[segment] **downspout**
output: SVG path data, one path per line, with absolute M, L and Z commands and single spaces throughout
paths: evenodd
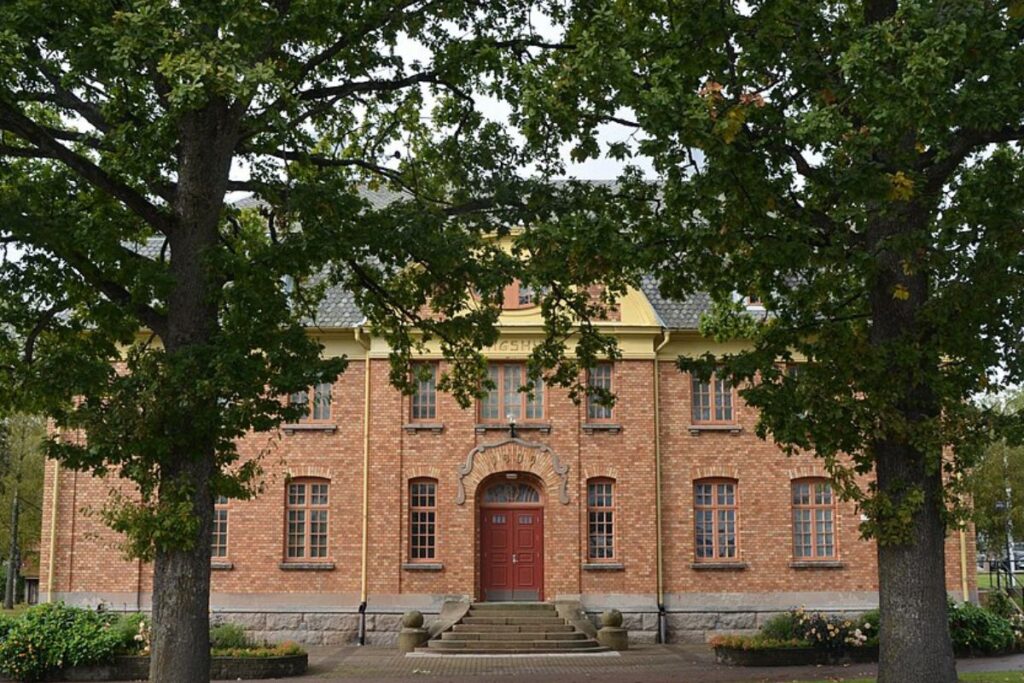
M 663 541 L 662 532 L 662 504 L 660 415 L 660 374 L 658 354 L 670 340 L 671 332 L 665 329 L 663 340 L 655 347 L 653 388 L 654 394 L 654 424 L 655 470 L 656 484 L 655 488 L 656 520 L 656 542 L 658 629 L 658 642 L 663 644 L 667 643 L 667 618 L 664 603 Z
M 49 549 L 48 567 L 47 594 L 46 602 L 53 602 L 53 593 L 55 562 L 56 538 L 57 516 L 58 496 L 60 477 L 60 465 L 58 461 L 54 460 L 54 477 L 52 493 L 51 508 L 50 540 Z
M 361 328 L 357 327 L 355 331 L 355 338 L 366 350 L 364 365 L 363 460 L 362 525 L 361 558 L 361 580 L 358 631 L 358 643 L 361 647 L 366 644 L 366 614 L 368 591 L 368 525 L 369 433 L 370 393 L 370 363 L 369 346 L 361 337 Z

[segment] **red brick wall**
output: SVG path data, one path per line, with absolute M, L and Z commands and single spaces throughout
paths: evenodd
M 837 525 L 840 569 L 792 569 L 790 483 L 793 478 L 823 473 L 819 463 L 809 455 L 790 458 L 753 435 L 755 415 L 751 409 L 736 405 L 740 433 L 690 432 L 690 382 L 668 362 L 660 363 L 665 592 L 670 593 L 765 593 L 803 591 L 873 591 L 876 584 L 875 547 L 858 539 L 858 516 L 851 504 L 839 503 Z M 214 594 L 250 595 L 295 593 L 333 595 L 348 605 L 359 601 L 362 497 L 364 361 L 354 361 L 333 389 L 332 418 L 338 430 L 255 435 L 240 444 L 245 457 L 261 456 L 265 474 L 263 492 L 255 500 L 230 502 L 228 571 L 214 571 Z M 545 478 L 545 595 L 655 595 L 656 589 L 654 414 L 654 363 L 627 359 L 614 365 L 614 389 L 619 398 L 611 421 L 622 426 L 621 432 L 584 433 L 585 407 L 574 405 L 561 389 L 547 388 L 547 434 L 523 430 L 520 438 L 545 444 L 568 469 L 569 505 L 558 501 L 560 480 L 550 472 L 550 456 L 539 450 L 531 469 Z M 387 384 L 387 360 L 371 360 L 369 529 L 369 594 L 374 596 L 479 594 L 476 490 L 466 490 L 467 502 L 456 505 L 457 470 L 474 448 L 506 438 L 504 431 L 477 433 L 475 409 L 461 410 L 450 396 L 438 393 L 436 422 L 444 424 L 443 432 L 403 430 L 409 419 L 409 400 Z M 109 485 L 84 474 L 61 472 L 54 584 L 55 593 L 149 593 L 149 568 L 132 562 L 119 559 L 116 536 L 82 508 L 102 506 Z M 330 478 L 330 559 L 336 566 L 333 571 L 283 571 L 285 480 L 288 475 Z M 726 476 L 738 479 L 740 559 L 748 565 L 743 571 L 698 571 L 694 569 L 693 480 L 705 476 Z M 586 556 L 586 482 L 591 476 L 615 479 L 616 552 L 622 571 L 585 570 Z M 444 570 L 425 572 L 402 568 L 408 557 L 408 480 L 419 477 L 436 478 L 438 509 L 437 558 Z M 41 565 L 41 594 L 46 596 L 53 464 L 47 468 Z M 486 469 L 498 467 L 513 451 L 497 449 L 481 453 L 470 481 L 478 481 Z M 960 591 L 959 543 L 953 534 L 947 546 L 948 586 Z M 975 589 L 972 535 L 968 550 L 971 589 Z

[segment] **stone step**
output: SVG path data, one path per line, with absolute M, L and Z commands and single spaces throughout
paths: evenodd
M 523 632 L 484 632 L 450 631 L 442 634 L 442 640 L 457 640 L 498 642 L 511 641 L 568 640 L 587 640 L 586 634 L 574 631 L 566 632 L 537 632 L 533 631 Z
M 463 617 L 461 623 L 470 624 L 513 625 L 525 626 L 534 625 L 564 625 L 566 621 L 557 617 L 524 617 L 518 616 L 510 617 L 498 616 L 476 617 Z
M 560 618 L 554 610 L 546 611 L 509 611 L 487 610 L 480 610 L 470 609 L 466 616 L 472 618 L 493 618 L 522 619 L 533 619 L 540 618 L 553 619 Z
M 553 604 L 540 602 L 478 602 L 471 605 L 471 609 L 486 611 L 490 610 L 503 611 L 554 611 L 555 607 Z
M 420 647 L 416 649 L 416 653 L 424 653 L 454 657 L 474 655 L 481 656 L 493 656 L 497 657 L 513 655 L 527 655 L 558 654 L 577 657 L 584 657 L 589 655 L 605 653 L 611 651 L 606 647 L 598 645 L 597 646 L 584 649 L 568 650 L 540 648 L 533 648 L 518 650 L 502 650 L 480 647 L 456 650 L 440 650 L 428 647 Z
M 428 642 L 429 649 L 444 650 L 486 649 L 496 651 L 519 650 L 529 651 L 544 650 L 564 650 L 568 651 L 593 648 L 598 644 L 594 641 L 585 638 L 584 640 L 541 640 L 519 641 L 472 641 L 450 640 L 432 640 Z
M 574 632 L 574 626 L 563 623 L 559 624 L 531 624 L 527 625 L 511 624 L 472 624 L 460 623 L 456 624 L 452 627 L 454 631 L 510 633 L 523 632 Z

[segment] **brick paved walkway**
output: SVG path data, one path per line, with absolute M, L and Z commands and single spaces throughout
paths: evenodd
M 696 682 L 721 683 L 732 681 L 792 681 L 814 679 L 839 680 L 874 676 L 875 665 L 855 665 L 844 667 L 804 667 L 748 668 L 731 667 L 717 664 L 710 649 L 700 645 L 636 646 L 620 655 L 589 656 L 475 657 L 400 656 L 394 649 L 373 647 L 311 648 L 310 672 L 303 680 L 318 680 L 333 683 L 368 681 L 375 683 L 402 683 L 443 681 L 455 683 L 476 683 L 520 680 L 532 683 L 676 683 Z M 1009 657 L 964 660 L 959 663 L 959 671 L 1019 671 L 1024 682 L 1024 654 Z

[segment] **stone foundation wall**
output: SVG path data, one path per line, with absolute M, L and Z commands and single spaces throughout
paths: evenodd
M 224 611 L 211 614 L 211 625 L 230 623 L 242 626 L 250 638 L 258 642 L 278 643 L 289 641 L 307 645 L 341 645 L 356 644 L 358 637 L 359 613 L 293 612 L 232 612 Z M 402 614 L 394 613 L 368 613 L 366 615 L 366 644 L 376 646 L 396 646 Z M 436 616 L 435 615 L 424 615 L 427 627 Z

